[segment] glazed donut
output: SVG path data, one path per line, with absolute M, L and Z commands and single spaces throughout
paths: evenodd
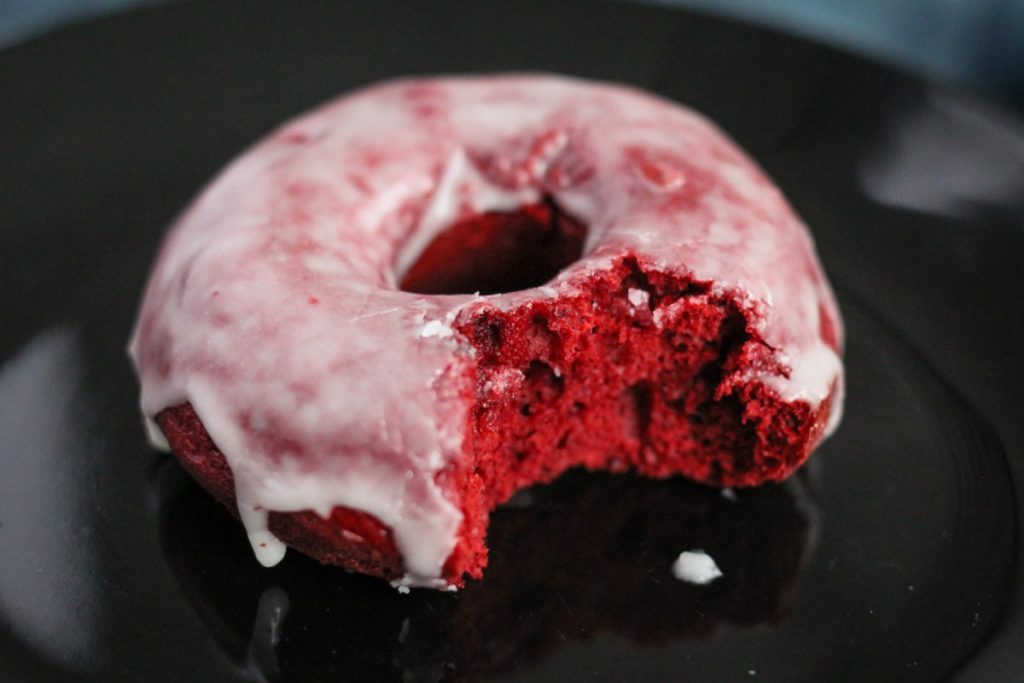
M 409 585 L 456 588 L 485 567 L 487 514 L 518 490 L 577 466 L 658 477 L 680 474 L 708 485 L 750 486 L 786 478 L 838 423 L 842 402 L 842 322 L 805 226 L 758 167 L 706 119 L 678 105 L 626 87 L 538 75 L 434 78 L 391 82 L 348 95 L 286 124 L 232 163 L 190 206 L 167 236 L 145 293 L 130 348 L 141 382 L 141 403 L 155 442 L 169 446 L 192 475 L 242 520 L 259 561 L 271 566 L 283 557 L 285 543 L 318 559 Z

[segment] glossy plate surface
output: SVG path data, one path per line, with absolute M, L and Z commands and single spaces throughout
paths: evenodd
M 740 25 L 667 10 L 591 2 L 415 3 L 268 3 L 234 1 L 171 4 L 78 26 L 0 53 L 0 640 L 0 680 L 680 680 L 1020 680 L 1024 668 L 1024 603 L 1018 550 L 1024 465 L 1024 146 L 1022 124 L 983 104 L 821 47 Z M 735 499 L 683 482 L 573 473 L 549 487 L 526 491 L 495 516 L 487 577 L 458 594 L 416 591 L 404 596 L 380 582 L 320 566 L 293 553 L 273 571 L 255 565 L 238 525 L 165 457 L 147 449 L 136 408 L 136 385 L 123 351 L 143 284 L 164 228 L 219 167 L 279 122 L 341 92 L 399 74 L 500 70 L 553 71 L 636 84 L 693 106 L 711 116 L 762 163 L 811 226 L 847 318 L 849 390 L 845 423 L 802 473 L 784 486 L 739 492 Z M 670 569 L 680 551 L 700 548 L 715 558 L 725 576 L 705 587 L 679 582 Z

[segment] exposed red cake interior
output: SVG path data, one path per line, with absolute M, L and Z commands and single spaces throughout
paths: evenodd
M 711 284 L 655 269 L 635 257 L 622 257 L 610 269 L 591 273 L 575 295 L 543 297 L 506 311 L 494 309 L 460 315 L 453 328 L 474 348 L 471 384 L 475 388 L 461 455 L 438 475 L 439 483 L 464 514 L 457 545 L 444 566 L 443 579 L 461 586 L 466 576 L 479 577 L 487 561 L 486 531 L 489 512 L 524 486 L 552 480 L 571 466 L 663 477 L 678 474 L 713 485 L 746 486 L 784 478 L 800 465 L 821 436 L 830 407 L 828 399 L 814 409 L 802 401 L 785 402 L 761 383 L 726 383 L 723 379 L 748 366 L 762 368 L 769 353 L 747 322 L 737 302 L 714 292 Z M 548 201 L 511 213 L 489 213 L 462 221 L 435 239 L 401 282 L 405 290 L 436 294 L 481 290 L 498 292 L 537 285 L 577 256 L 587 230 Z M 371 515 L 337 506 L 326 520 L 312 511 L 270 514 L 269 528 L 278 538 L 321 561 L 392 579 L 402 577 L 404 567 L 389 530 Z M 231 471 L 190 404 L 166 409 L 156 418 L 183 465 L 222 503 L 236 510 Z

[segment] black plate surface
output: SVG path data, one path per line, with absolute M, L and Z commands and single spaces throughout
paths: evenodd
M 1022 680 L 1024 670 L 1024 599 L 1018 558 L 1024 458 L 1024 142 L 1022 124 L 981 103 L 828 49 L 740 25 L 667 10 L 594 2 L 282 3 L 238 1 L 174 3 L 67 29 L 0 54 L 0 680 L 788 680 Z M 530 490 L 496 515 L 488 576 L 457 595 L 418 591 L 403 596 L 378 581 L 319 566 L 294 554 L 272 571 L 254 564 L 237 525 L 169 460 L 147 449 L 136 409 L 136 386 L 123 351 L 146 274 L 164 229 L 196 190 L 225 162 L 280 121 L 353 86 L 403 74 L 538 69 L 637 84 L 696 107 L 715 119 L 762 163 L 812 227 L 823 260 L 839 292 L 848 328 L 848 405 L 843 427 L 792 482 L 728 497 L 690 484 L 573 473 L 549 487 Z M 681 583 L 669 571 L 676 554 L 701 547 L 717 559 L 726 576 L 705 588 Z

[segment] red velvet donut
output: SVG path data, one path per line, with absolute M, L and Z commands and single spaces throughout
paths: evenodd
M 376 86 L 336 100 L 283 126 L 230 165 L 198 198 L 169 233 L 148 285 L 131 348 L 141 381 L 143 411 L 192 475 L 243 520 L 259 560 L 269 565 L 281 560 L 285 543 L 321 560 L 409 585 L 457 587 L 485 566 L 488 512 L 524 486 L 550 480 L 574 466 L 665 477 L 676 473 L 710 485 L 749 486 L 788 477 L 838 422 L 842 403 L 841 320 L 805 227 L 765 175 L 711 123 L 679 105 L 627 88 L 545 75 L 407 80 Z

